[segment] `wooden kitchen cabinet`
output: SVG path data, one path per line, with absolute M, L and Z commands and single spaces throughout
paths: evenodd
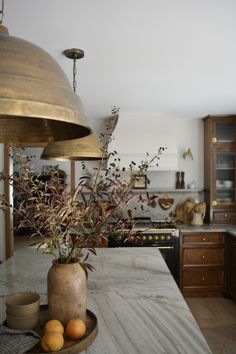
M 227 292 L 230 296 L 236 303 L 236 237 L 228 235 L 227 252 Z
M 207 207 L 205 221 L 213 223 L 227 223 L 236 224 L 236 192 L 235 188 L 236 176 L 235 170 L 236 166 L 236 116 L 232 115 L 233 116 L 217 117 L 209 116 L 204 119 L 204 194 Z
M 180 239 L 181 248 L 180 257 L 180 288 L 182 293 L 185 297 L 204 296 L 222 296 L 224 289 L 225 259 L 225 234 L 218 232 L 200 232 L 196 233 L 182 233 Z

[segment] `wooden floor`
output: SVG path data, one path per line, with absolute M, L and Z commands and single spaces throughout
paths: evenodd
M 203 334 L 211 349 L 213 354 L 236 354 L 236 304 L 231 301 L 231 300 L 221 297 L 214 298 L 213 296 L 208 298 L 187 298 L 185 299 Z

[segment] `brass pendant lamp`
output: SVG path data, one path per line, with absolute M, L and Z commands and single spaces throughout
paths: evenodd
M 90 160 L 100 160 L 107 157 L 103 150 L 97 134 L 93 133 L 86 137 L 78 139 L 73 140 L 50 143 L 45 147 L 42 153 L 41 159 L 64 161 L 62 160 L 83 160 L 81 161 Z M 73 59 L 73 87 L 75 94 L 77 85 L 76 80 L 76 72 L 77 74 L 76 63 L 77 59 L 84 58 L 84 52 L 80 49 L 76 48 L 72 48 L 64 51 L 64 55 L 68 58 Z
M 53 58 L 46 52 L 37 46 L 27 41 L 9 35 L 7 28 L 2 25 L 4 0 L 2 0 L 2 10 L 0 10 L 0 143 L 44 143 L 61 140 L 75 139 L 89 135 L 91 131 L 81 104 L 79 97 L 75 95 L 65 74 L 61 68 Z

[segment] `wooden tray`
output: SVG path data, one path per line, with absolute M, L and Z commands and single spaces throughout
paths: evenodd
M 94 340 L 97 334 L 98 329 L 98 325 L 96 315 L 91 311 L 87 309 L 86 332 L 84 336 L 80 339 L 76 341 L 70 339 L 65 336 L 65 342 L 62 350 L 61 350 L 56 353 L 63 354 L 75 354 L 79 353 L 83 351 L 88 347 L 89 347 Z M 34 329 L 41 337 L 43 334 L 43 327 L 45 322 L 49 320 L 48 313 L 48 305 L 40 305 L 40 318 L 39 325 Z M 39 342 L 34 348 L 27 352 L 27 354 L 32 354 L 36 353 L 45 354 L 42 350 Z

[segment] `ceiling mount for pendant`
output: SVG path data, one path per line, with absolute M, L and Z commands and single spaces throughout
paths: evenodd
M 45 147 L 41 156 L 41 159 L 56 160 L 62 161 L 67 160 L 79 160 L 83 161 L 88 160 L 100 160 L 107 157 L 103 150 L 97 134 L 93 133 L 86 137 L 79 139 L 50 143 Z M 84 57 L 84 51 L 80 49 L 76 48 L 68 49 L 63 52 L 66 57 L 73 60 L 73 87 L 75 94 L 77 85 L 76 78 L 77 70 L 76 65 L 76 61 Z
M 2 9 L 0 13 L 0 124 L 0 143 L 44 143 L 54 141 L 74 139 L 84 137 L 90 134 L 91 130 L 85 114 L 79 97 L 75 95 L 65 74 L 61 68 L 57 63 L 49 54 L 39 47 L 27 41 L 8 35 L 8 29 L 2 25 L 3 11 L 3 0 L 2 1 Z
M 71 49 L 67 49 L 63 51 L 63 53 L 67 58 L 76 60 L 79 59 L 83 58 L 84 56 L 84 51 L 81 49 L 77 48 L 73 48 Z

